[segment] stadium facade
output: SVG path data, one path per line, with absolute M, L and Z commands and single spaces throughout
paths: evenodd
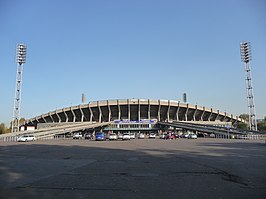
M 141 99 L 122 99 L 118 100 L 113 100 L 97 101 L 79 105 L 55 110 L 30 119 L 25 122 L 26 126 L 37 126 L 41 124 L 46 124 L 81 123 L 89 122 L 94 123 L 110 122 L 117 125 L 120 120 L 130 124 L 135 123 L 142 124 L 149 120 L 148 124 L 156 123 L 156 121 L 166 121 L 203 122 L 231 123 L 233 125 L 242 120 L 236 116 L 207 107 L 182 103 L 174 100 L 163 100 Z

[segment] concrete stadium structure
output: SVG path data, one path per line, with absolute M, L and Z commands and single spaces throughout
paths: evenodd
M 210 108 L 199 106 L 197 105 L 185 104 L 178 101 L 170 100 L 133 99 L 128 99 L 122 100 L 115 100 L 97 101 L 61 109 L 46 113 L 30 119 L 25 122 L 26 126 L 37 126 L 41 124 L 53 124 L 93 122 L 99 123 L 108 122 L 112 122 L 116 120 L 140 121 L 143 120 L 170 121 L 203 122 L 226 122 L 234 124 L 243 120 L 231 114 Z

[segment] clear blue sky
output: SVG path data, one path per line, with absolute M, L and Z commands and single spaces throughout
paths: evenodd
M 266 1 L 260 0 L 121 0 L 0 0 L 0 66 L 1 70 L 0 87 L 0 122 L 8 123 L 12 119 L 14 98 L 16 82 L 16 64 L 15 60 L 17 43 L 25 43 L 28 47 L 26 63 L 23 72 L 21 108 L 21 117 L 30 118 L 60 108 L 80 104 L 82 92 L 87 95 L 87 101 L 114 99 L 141 98 L 182 100 L 182 94 L 186 91 L 188 98 L 188 103 L 213 108 L 236 115 L 248 112 L 246 94 L 246 87 L 244 67 L 240 60 L 239 44 L 243 41 L 250 41 L 252 46 L 252 55 L 253 59 L 251 63 L 257 116 L 262 119 L 266 114 L 266 94 L 265 90 L 266 78 Z

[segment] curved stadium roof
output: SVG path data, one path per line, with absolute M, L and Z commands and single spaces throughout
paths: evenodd
M 230 114 L 209 108 L 196 105 L 186 104 L 171 100 L 162 100 L 140 99 L 123 99 L 119 100 L 113 100 L 97 101 L 88 103 L 56 110 L 30 119 L 26 121 L 25 125 L 33 125 L 37 126 L 38 123 L 49 123 L 80 122 L 110 122 L 116 120 L 127 120 L 136 121 L 146 119 L 156 119 L 159 121 L 213 121 L 230 122 L 235 123 L 242 120 L 241 119 Z

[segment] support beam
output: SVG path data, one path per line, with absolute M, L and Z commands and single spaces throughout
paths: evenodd
M 168 104 L 167 117 L 167 121 L 171 120 L 170 119 L 170 100 L 168 100 Z
M 92 122 L 94 117 L 92 110 L 90 106 L 90 102 L 88 105 L 88 108 L 90 112 L 90 122 Z
M 64 108 L 63 111 L 63 112 L 66 118 L 65 122 L 68 122 L 68 117 L 66 112 Z
M 128 98 L 127 102 L 128 106 L 128 120 L 130 120 L 130 102 Z
M 196 118 L 195 118 L 197 111 L 198 108 L 196 104 L 195 106 L 195 109 L 193 115 L 193 121 L 196 121 Z
M 107 100 L 108 112 L 108 122 L 112 121 L 111 120 L 111 114 L 112 116 L 111 112 L 111 109 L 109 104 L 109 100 Z
M 178 100 L 178 105 L 176 113 L 176 120 L 179 121 L 179 114 L 180 106 L 180 102 Z
M 185 114 L 185 121 L 188 121 L 188 116 L 187 116 L 189 108 L 189 104 L 187 104 L 187 108 Z
M 213 111 L 212 107 L 211 110 L 211 112 L 208 118 L 208 121 L 210 121 Z
M 99 103 L 99 101 L 97 101 L 97 105 L 99 112 L 99 117 L 98 120 L 100 124 L 102 121 L 102 113 Z
M 58 113 L 57 114 L 57 110 L 56 109 L 55 113 L 58 119 L 58 122 L 61 123 L 61 119 Z
M 71 122 L 76 122 L 76 116 L 71 106 L 70 109 L 73 116 L 73 121 Z
M 84 117 L 86 119 L 84 112 L 83 113 L 82 109 L 80 104 L 79 109 L 81 113 L 81 122 L 84 122 Z
M 203 120 L 204 122 L 204 118 L 203 118 L 205 111 L 205 107 L 203 107 L 203 111 L 201 117 L 200 116 L 202 122 Z
M 151 119 L 150 106 L 150 99 L 148 99 L 148 119 L 150 120 Z
M 159 99 L 158 102 L 159 106 L 158 111 L 158 121 L 161 121 L 160 113 L 161 111 L 161 104 Z
M 117 100 L 118 110 L 118 119 L 121 120 L 121 111 L 120 107 L 119 100 Z

